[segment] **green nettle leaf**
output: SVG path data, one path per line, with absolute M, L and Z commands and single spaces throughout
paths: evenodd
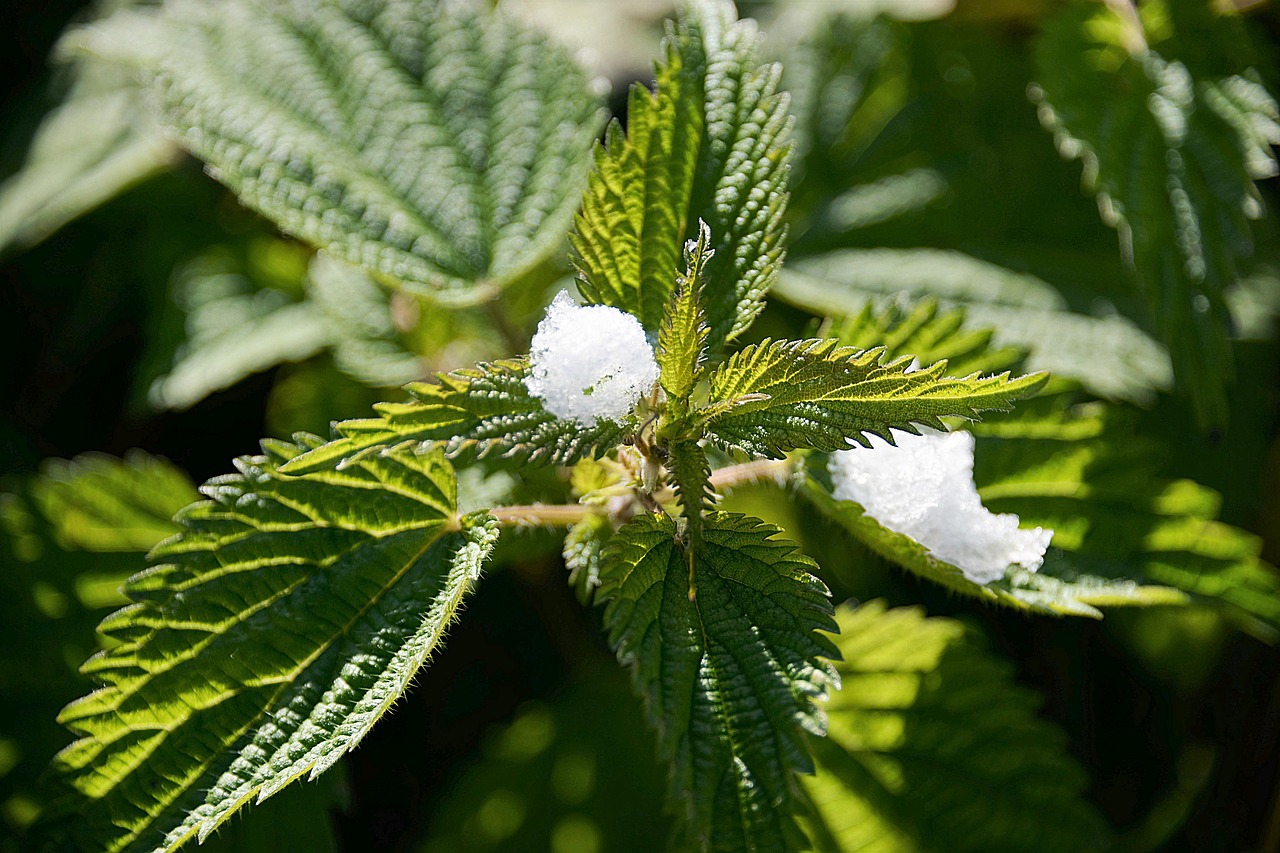
M 51 814 L 52 829 L 85 849 L 168 851 L 194 835 L 202 840 L 251 797 L 260 801 L 306 773 L 316 777 L 354 747 L 399 696 L 439 643 L 496 539 L 496 522 L 482 512 L 457 519 L 455 475 L 442 453 L 386 453 L 334 471 L 300 477 L 282 476 L 279 465 L 320 440 L 311 438 L 304 443 L 264 442 L 264 455 L 239 459 L 239 473 L 213 480 L 203 490 L 211 500 L 191 506 L 178 517 L 183 530 L 151 553 L 158 565 L 131 578 L 125 591 L 137 602 L 108 618 L 100 628 L 116 645 L 88 661 L 83 670 L 106 686 L 65 708 L 61 719 L 81 737 L 56 757 L 55 766 L 71 790 Z
M 945 430 L 941 416 L 976 418 L 981 410 L 1008 410 L 1016 400 L 1032 396 L 1049 378 L 1042 373 L 1012 378 L 1008 372 L 993 376 L 946 377 L 947 364 L 944 360 L 915 370 L 909 357 L 887 359 L 882 348 L 867 350 L 841 346 L 837 339 L 813 339 L 801 341 L 767 341 L 741 349 L 711 377 L 711 401 L 705 415 L 709 436 L 722 446 L 741 449 L 754 455 L 776 457 L 797 448 L 832 451 L 848 447 L 850 440 L 865 443 L 864 432 L 890 438 L 890 427 L 915 432 L 914 423 Z
M 995 330 L 979 328 L 970 322 L 965 310 L 944 310 L 935 300 L 924 300 L 915 304 L 894 302 L 878 310 L 867 304 L 855 315 L 832 325 L 832 335 L 844 345 L 867 348 L 880 346 L 888 357 L 912 356 L 924 364 L 946 359 L 949 369 L 965 374 L 976 373 L 988 374 L 1021 368 L 1026 355 L 1017 348 L 994 346 Z
M 1075 590 L 1096 590 L 1087 597 L 1096 605 L 1145 603 L 1149 596 L 1123 593 L 1126 585 L 1136 594 L 1144 588 L 1166 600 L 1175 597 L 1220 608 L 1246 630 L 1270 642 L 1280 636 L 1280 574 L 1260 559 L 1262 544 L 1259 537 L 1216 520 L 1222 500 L 1217 493 L 1188 479 L 1170 480 L 1157 475 L 1160 451 L 1135 437 L 1123 414 L 1108 407 L 1063 412 L 1061 399 L 1057 416 L 1020 418 L 976 427 L 975 478 L 985 505 L 996 512 L 1017 512 L 1025 524 L 1054 528 L 1053 546 L 1038 574 L 1007 579 L 1012 594 L 1036 606 L 1057 607 L 1063 597 L 1077 597 Z M 1109 588 L 1122 594 L 1111 600 L 1104 593 Z
M 872 551 L 914 573 L 957 592 L 1015 608 L 1050 613 L 1101 618 L 1099 607 L 1129 604 L 1136 605 L 1186 604 L 1186 596 L 1179 591 L 1162 586 L 1141 584 L 1127 577 L 1113 579 L 1061 569 L 1052 548 L 1042 567 L 1035 573 L 1020 571 L 1000 582 L 982 585 L 967 578 L 961 569 L 935 557 L 927 548 L 908 536 L 886 528 L 854 501 L 836 500 L 825 457 L 819 456 L 806 460 L 799 494 Z M 1051 523 L 1040 520 L 1040 525 L 1052 527 Z M 1018 507 L 1005 507 L 1012 512 Z
M 782 261 L 790 151 L 786 96 L 778 91 L 779 65 L 759 65 L 760 37 L 753 21 L 737 21 L 733 4 L 724 0 L 701 0 L 688 4 L 664 43 L 662 63 L 657 66 L 655 94 L 637 85 L 631 90 L 626 136 L 615 123 L 600 150 L 572 239 L 583 292 L 591 301 L 612 305 L 634 314 L 651 332 L 659 329 L 685 239 L 696 238 L 699 219 L 709 225 L 717 260 L 705 270 L 705 308 L 712 351 L 744 331 L 756 315 Z
M 1186 480 L 1168 481 L 1157 476 L 1153 453 L 1127 430 L 1120 410 L 1105 403 L 1074 405 L 1075 391 L 1068 387 L 1020 405 L 1016 414 L 1000 415 L 968 427 L 977 436 L 974 475 L 984 505 L 991 511 L 1017 513 L 1024 528 L 1038 526 L 1055 531 L 1044 565 L 1035 573 L 1017 569 L 998 582 L 980 586 L 909 537 L 886 528 L 855 502 L 836 500 L 826 455 L 807 457 L 799 494 L 873 551 L 915 573 L 962 593 L 1018 608 L 1099 618 L 1102 606 L 1204 603 L 1223 608 L 1248 630 L 1267 638 L 1280 628 L 1280 578 L 1258 558 L 1262 546 L 1254 536 L 1215 520 L 1220 499 L 1210 490 Z M 949 358 L 967 370 L 1012 369 L 1018 365 L 1017 351 L 990 349 L 990 333 L 966 330 L 963 312 L 939 312 L 932 302 L 910 309 L 868 310 L 836 327 L 841 341 L 857 345 L 873 340 L 885 343 L 888 358 L 918 352 L 925 358 Z
M 163 171 L 182 156 L 146 111 L 136 84 L 124 73 L 92 58 L 77 58 L 74 81 L 61 102 L 44 118 L 30 144 L 21 170 L 0 184 L 0 255 L 33 246 L 73 220 L 135 185 Z M 63 54 L 71 52 L 65 43 L 59 46 Z
M 985 650 L 962 624 L 950 619 L 924 617 L 919 608 L 886 609 L 880 601 L 854 608 L 838 609 L 840 662 L 835 665 L 843 683 L 828 704 L 828 737 L 812 741 L 818 773 L 803 780 L 809 809 L 802 822 L 819 853 L 869 849 L 892 851 L 1078 851 L 1104 848 L 1109 840 L 1104 820 L 1082 796 L 1088 779 L 1067 751 L 1063 732 L 1035 716 L 1040 697 L 1013 682 L 1009 666 Z
M 571 220 L 590 161 L 589 148 L 599 125 L 598 103 L 583 72 L 562 48 L 478 3 L 448 3 L 437 0 L 286 1 L 233 0 L 229 2 L 172 4 L 133 45 L 134 58 L 149 82 L 166 124 L 244 203 L 275 221 L 282 229 L 344 259 L 431 294 L 510 283 L 555 254 Z
M 837 653 L 820 631 L 834 630 L 826 587 L 811 574 L 816 565 L 797 553 L 792 544 L 772 538 L 779 530 L 752 518 L 712 512 L 705 519 L 703 543 L 690 554 L 673 520 L 664 515 L 641 515 L 615 534 L 603 561 L 598 600 L 607 604 L 605 623 L 620 661 L 632 667 L 665 756 L 672 762 L 671 805 L 682 819 L 685 845 L 701 849 L 783 850 L 794 837 L 790 805 L 795 787 L 790 773 L 812 769 L 802 733 L 822 734 L 825 720 L 815 703 L 833 682 L 833 670 L 823 660 Z
M 568 575 L 568 581 L 580 603 L 587 604 L 593 600 L 599 581 L 604 550 L 614 532 L 611 520 L 606 515 L 592 515 L 570 527 L 566 534 L 563 546 L 563 557 Z
M 656 357 L 660 370 L 660 381 L 672 405 L 678 406 L 682 411 L 687 410 L 689 397 L 701 376 L 708 332 L 701 306 L 702 274 L 706 263 L 715 253 L 709 247 L 711 236 L 705 223 L 700 223 L 698 238 L 685 244 L 686 273 L 676 278 L 676 290 L 668 304 L 659 335 Z
M 847 316 L 902 296 L 937 299 L 946 306 L 963 307 L 972 325 L 992 329 L 997 343 L 1027 349 L 1026 367 L 1076 379 L 1091 392 L 1112 399 L 1150 403 L 1156 390 L 1168 390 L 1174 381 L 1169 356 L 1164 347 L 1119 313 L 1096 317 L 1071 311 L 1064 296 L 1044 280 L 946 249 L 844 249 L 791 261 L 773 290 L 779 299 L 821 316 Z
M 629 91 L 626 135 L 617 121 L 610 123 L 604 145 L 595 148 L 594 165 L 572 240 L 583 295 L 592 302 L 612 305 L 635 315 L 647 329 L 656 329 L 663 315 L 688 223 L 685 217 L 704 120 L 694 74 L 698 69 L 684 70 L 682 54 L 673 38 L 663 44 L 664 62 L 658 65 L 655 93 L 635 83 Z
M 1176 372 L 1189 391 L 1200 419 L 1210 426 L 1222 425 L 1226 410 L 1225 385 L 1232 371 L 1227 341 L 1230 319 L 1222 292 L 1238 277 L 1237 260 L 1253 251 L 1248 220 L 1261 214 L 1261 203 L 1252 181 L 1277 172 L 1270 146 L 1280 143 L 1276 104 L 1258 81 L 1249 76 L 1202 76 L 1197 79 L 1186 64 L 1166 58 L 1149 46 L 1138 16 L 1123 18 L 1107 4 L 1070 6 L 1046 27 L 1037 47 L 1038 86 L 1031 91 L 1045 125 L 1054 132 L 1061 153 L 1084 162 L 1086 185 L 1096 193 L 1104 219 L 1119 230 L 1123 251 L 1145 289 L 1174 360 Z
M 701 307 L 702 277 L 707 262 L 715 252 L 708 247 L 711 235 L 705 223 L 700 223 L 698 239 L 689 241 L 685 248 L 686 273 L 677 278 L 677 288 L 660 332 L 657 356 L 661 372 L 660 380 L 667 395 L 666 408 L 657 430 L 658 442 L 667 455 L 664 461 L 669 480 L 684 510 L 685 529 L 692 552 L 701 544 L 703 512 L 714 505 L 708 459 L 697 438 L 680 436 L 690 409 L 690 398 L 704 371 L 705 348 L 708 330 Z
M 541 400 L 530 394 L 525 383 L 530 371 L 527 356 L 438 375 L 438 383 L 412 383 L 406 387 L 415 400 L 408 403 L 382 403 L 376 407 L 380 417 L 345 421 L 334 425 L 339 438 L 303 454 L 285 464 L 282 469 L 287 474 L 311 473 L 378 449 L 410 442 L 441 444 L 451 456 L 471 449 L 482 455 L 566 465 L 620 445 L 636 424 L 634 416 L 621 424 L 603 418 L 587 426 L 573 419 L 561 419 L 546 411 Z
M 300 302 L 282 289 L 262 285 L 246 261 L 220 246 L 186 263 L 175 275 L 175 300 L 185 312 L 186 338 L 176 352 L 168 373 L 155 379 L 148 391 L 148 401 L 157 409 L 187 409 L 214 392 L 231 387 L 248 376 L 286 362 L 305 360 L 323 350 L 330 338 L 325 317 L 312 303 Z
M 96 453 L 83 454 L 69 461 L 53 459 L 43 463 L 40 477 L 32 481 L 30 488 L 31 499 L 51 525 L 59 546 L 65 550 L 113 551 L 147 551 L 159 541 L 177 532 L 179 528 L 172 520 L 174 511 L 198 499 L 199 495 L 185 473 L 167 461 L 138 450 L 131 450 L 121 459 Z

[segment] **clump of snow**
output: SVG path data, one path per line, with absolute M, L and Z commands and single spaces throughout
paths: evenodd
M 559 417 L 581 421 L 620 420 L 631 412 L 639 399 L 650 391 L 659 374 L 653 351 L 639 322 L 633 316 L 611 306 L 578 306 L 567 293 L 561 292 L 551 303 L 532 340 L 531 351 L 531 372 L 525 383 L 528 391 L 542 400 L 547 410 Z
M 1034 571 L 1040 567 L 1054 531 L 1039 528 L 1020 530 L 1016 514 L 994 514 L 983 506 L 973 481 L 974 441 L 972 434 L 961 431 L 947 433 L 925 430 L 919 436 L 894 430 L 896 447 L 875 436 L 869 436 L 873 447 L 840 451 L 831 457 L 830 467 L 836 499 L 855 501 L 886 528 L 913 538 L 938 559 L 956 566 L 974 583 L 985 584 L 1002 578 L 1010 564 Z

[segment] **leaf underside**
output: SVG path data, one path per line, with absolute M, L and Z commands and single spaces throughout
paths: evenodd
M 559 249 L 578 201 L 599 122 L 598 104 L 582 71 L 561 47 L 477 3 L 447 3 L 442 0 L 284 0 L 232 0 L 222 3 L 189 3 L 170 7 L 132 48 L 168 126 L 242 201 L 290 233 L 344 259 L 428 293 L 457 292 L 482 282 L 498 286 L 517 279 Z
M 821 733 L 825 722 L 816 704 L 832 681 L 831 666 L 823 661 L 836 651 L 818 631 L 834 630 L 826 587 L 809 573 L 816 567 L 788 543 L 770 538 L 779 530 L 744 516 L 712 512 L 706 517 L 701 545 L 691 553 L 678 537 L 675 523 L 664 515 L 644 515 L 633 520 L 613 537 L 603 560 L 598 600 L 606 604 L 605 624 L 621 663 L 631 666 L 665 757 L 672 762 L 670 803 L 681 819 L 685 846 L 701 849 L 784 850 L 795 834 L 789 808 L 795 785 L 791 772 L 811 769 L 802 732 Z M 689 595 L 690 558 L 697 596 Z
M 339 471 L 299 478 L 280 476 L 278 466 L 305 447 L 281 442 L 264 442 L 264 455 L 239 459 L 239 473 L 213 480 L 202 489 L 211 498 L 180 513 L 181 533 L 158 545 L 151 556 L 158 564 L 130 579 L 125 591 L 137 602 L 109 617 L 99 629 L 117 645 L 87 661 L 83 671 L 106 686 L 65 708 L 60 719 L 81 737 L 54 759 L 67 792 L 46 818 L 52 836 L 86 849 L 163 851 L 195 835 L 202 840 L 240 806 L 256 797 L 259 802 L 302 775 L 317 776 L 350 750 L 401 694 L 454 618 L 496 537 L 496 522 L 480 514 L 454 520 L 456 489 L 453 471 L 441 454 L 384 454 Z
M 1063 732 L 1035 716 L 1039 698 L 1012 681 L 1007 666 L 982 648 L 962 624 L 949 619 L 924 617 L 918 608 L 887 609 L 878 601 L 853 609 L 842 606 L 837 613 L 842 661 L 835 665 L 843 683 L 828 704 L 829 728 L 826 739 L 813 739 L 817 774 L 802 780 L 810 809 L 803 822 L 818 853 L 853 850 L 902 851 L 1073 851 L 1104 848 L 1108 839 L 1104 820 L 1081 796 L 1088 778 L 1068 754 Z

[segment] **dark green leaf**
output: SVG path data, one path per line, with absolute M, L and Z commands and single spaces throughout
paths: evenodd
M 945 430 L 941 416 L 976 418 L 980 410 L 1008 410 L 1015 401 L 1032 395 L 1047 381 L 1046 373 L 1012 378 L 1007 372 L 992 376 L 945 377 L 946 361 L 914 370 L 909 358 L 887 359 L 883 350 L 841 347 L 836 339 L 798 341 L 768 341 L 742 349 L 711 376 L 710 404 L 704 417 L 710 437 L 723 446 L 739 448 L 755 455 L 776 457 L 789 450 L 803 448 L 831 451 L 848 447 L 851 441 L 865 443 L 863 432 L 890 438 L 890 427 L 914 431 L 917 423 Z
M 620 661 L 632 667 L 665 756 L 672 762 L 671 803 L 681 820 L 685 846 L 700 849 L 784 850 L 794 839 L 790 808 L 795 784 L 790 773 L 811 768 L 802 732 L 823 733 L 824 718 L 815 704 L 831 683 L 832 669 L 822 660 L 836 651 L 818 631 L 834 629 L 826 587 L 811 574 L 815 564 L 796 553 L 792 544 L 772 538 L 779 530 L 746 516 L 712 513 L 706 517 L 703 544 L 695 552 L 679 537 L 675 522 L 664 515 L 640 515 L 616 534 L 606 553 L 598 596 L 607 606 L 605 622 Z
M 529 373 L 527 358 L 498 361 L 438 376 L 438 383 L 413 383 L 407 387 L 415 399 L 409 403 L 385 403 L 377 406 L 379 417 L 338 423 L 334 427 L 340 437 L 304 454 L 284 465 L 285 473 L 298 474 L 321 470 L 370 451 L 411 442 L 442 444 L 451 455 L 473 449 L 483 456 L 489 455 L 567 465 L 587 456 L 600 455 L 621 443 L 634 423 L 618 424 L 602 419 L 587 427 L 574 420 L 561 420 L 545 410 L 541 401 L 529 393 L 525 383 Z
M 558 251 L 578 200 L 598 122 L 598 105 L 583 73 L 562 48 L 477 3 L 447 3 L 442 0 L 285 0 L 231 0 L 223 3 L 172 3 L 141 36 L 130 32 L 133 58 L 149 81 L 166 125 L 244 201 L 288 232 L 349 261 L 428 293 L 455 293 L 481 286 L 481 294 L 518 279 Z
M 1037 47 L 1038 86 L 1031 89 L 1045 125 L 1053 131 L 1062 155 L 1083 161 L 1085 185 L 1096 194 L 1103 219 L 1119 230 L 1123 252 L 1145 290 L 1173 356 L 1175 369 L 1205 426 L 1221 426 L 1226 412 L 1226 389 L 1232 370 L 1227 338 L 1231 327 L 1223 291 L 1238 278 L 1238 260 L 1253 250 L 1248 220 L 1261 214 L 1261 204 L 1253 180 L 1276 174 L 1271 146 L 1280 143 L 1280 123 L 1275 102 L 1254 76 L 1194 76 L 1185 63 L 1164 57 L 1149 45 L 1139 15 L 1123 16 L 1107 4 L 1068 6 L 1046 28 Z

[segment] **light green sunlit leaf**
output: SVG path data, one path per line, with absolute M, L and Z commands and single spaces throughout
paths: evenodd
M 837 339 L 767 342 L 743 348 L 711 376 L 711 404 L 705 420 L 710 437 L 724 446 L 739 448 L 756 455 L 776 457 L 789 450 L 800 448 L 834 451 L 864 441 L 864 432 L 889 438 L 891 428 L 915 431 L 914 423 L 945 430 L 941 416 L 976 418 L 981 411 L 1009 409 L 1015 401 L 1033 395 L 1048 378 L 1044 373 L 1013 378 L 1006 372 L 992 376 L 973 374 L 963 378 L 948 377 L 946 360 L 923 367 L 913 366 L 909 357 L 888 358 L 882 348 L 842 347 Z
M 841 689 L 830 699 L 828 737 L 813 740 L 817 774 L 803 780 L 810 811 L 803 821 L 817 851 L 824 853 L 859 850 L 893 853 L 1013 851 L 1070 853 L 1103 848 L 1109 839 L 1104 820 L 1082 797 L 1087 778 L 1068 753 L 1062 732 L 1035 716 L 1040 699 L 1011 679 L 1008 666 L 986 651 L 960 622 L 923 616 L 918 608 L 885 609 L 881 602 L 872 602 L 859 607 L 838 609 Z
M 176 533 L 180 527 L 172 520 L 175 512 L 200 497 L 186 474 L 166 460 L 133 449 L 122 460 L 102 454 L 84 454 L 69 461 L 48 459 L 41 468 L 41 476 L 30 484 L 31 497 L 51 525 L 60 546 L 68 550 L 145 552 L 161 540 Z
M 583 294 L 592 301 L 612 305 L 634 314 L 650 331 L 657 331 L 674 284 L 685 239 L 696 238 L 699 219 L 710 227 L 715 260 L 705 269 L 704 302 L 712 351 L 747 328 L 761 308 L 781 262 L 790 150 L 785 96 L 778 91 L 779 66 L 759 63 L 759 35 L 753 21 L 737 21 L 733 4 L 724 0 L 697 0 L 686 5 L 665 42 L 654 94 L 638 85 L 631 90 L 626 134 L 614 123 L 597 155 L 573 239 Z
M 191 506 L 178 517 L 183 530 L 151 552 L 157 565 L 131 578 L 125 591 L 137 602 L 110 616 L 99 629 L 117 643 L 85 663 L 84 671 L 105 686 L 64 709 L 60 719 L 80 737 L 54 760 L 61 781 L 69 790 L 48 817 L 49 842 L 112 850 L 166 851 L 193 837 L 205 838 L 243 804 L 268 797 L 302 775 L 317 776 L 357 744 L 407 687 L 414 673 L 430 657 L 474 581 L 496 537 L 496 522 L 482 513 L 456 518 L 455 475 L 441 454 L 385 453 L 336 472 L 290 478 L 277 472 L 281 463 L 305 449 L 304 445 L 264 441 L 264 455 L 239 459 L 239 473 L 213 480 L 202 489 L 211 500 Z

